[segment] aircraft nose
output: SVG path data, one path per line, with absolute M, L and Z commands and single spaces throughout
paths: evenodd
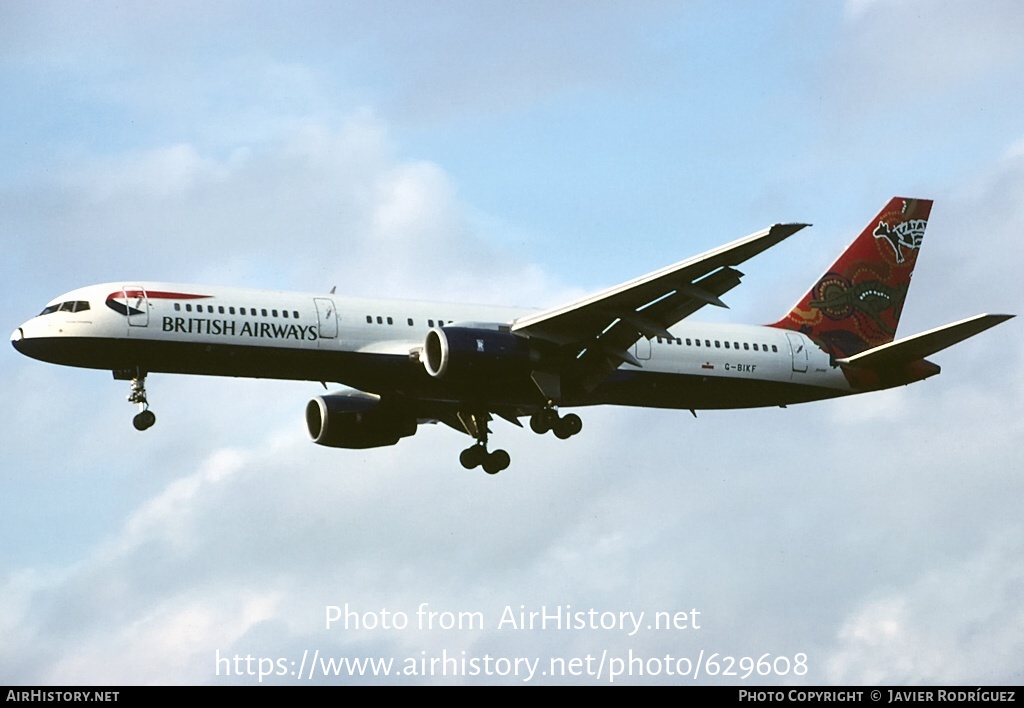
M 17 351 L 22 352 L 22 347 L 21 345 L 24 339 L 24 330 L 20 327 L 14 331 L 10 337 L 12 344 Z

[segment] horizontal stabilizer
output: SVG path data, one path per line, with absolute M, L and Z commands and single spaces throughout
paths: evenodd
M 849 357 L 837 359 L 837 363 L 858 368 L 880 368 L 917 361 L 960 342 L 1014 317 L 1014 315 L 1001 315 L 984 314 L 943 326 L 915 335 L 884 344 Z

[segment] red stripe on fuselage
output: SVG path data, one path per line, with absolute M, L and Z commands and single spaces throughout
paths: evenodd
M 122 297 L 139 297 L 146 296 L 151 299 L 178 299 L 183 300 L 208 299 L 214 296 L 174 292 L 160 291 L 126 290 L 114 292 L 107 296 L 107 300 Z

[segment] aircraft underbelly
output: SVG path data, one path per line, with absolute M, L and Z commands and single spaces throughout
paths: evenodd
M 396 392 L 426 401 L 474 403 L 484 406 L 540 406 L 544 401 L 534 383 L 527 377 L 481 381 L 448 381 L 431 378 L 418 363 L 407 356 L 330 351 L 319 349 L 137 339 L 76 337 L 72 338 L 49 337 L 26 341 L 26 354 L 51 363 L 110 370 L 141 368 L 148 372 L 333 382 L 376 393 Z M 846 391 L 815 385 L 800 385 L 789 382 L 725 376 L 706 376 L 647 371 L 630 371 L 622 368 L 590 393 L 569 384 L 564 387 L 562 405 L 567 407 L 605 404 L 683 409 L 706 409 L 772 406 L 842 396 Z
M 591 403 L 681 409 L 718 409 L 775 406 L 818 400 L 844 395 L 848 391 L 824 386 L 796 384 L 789 382 L 756 379 L 642 372 L 618 372 L 595 391 Z

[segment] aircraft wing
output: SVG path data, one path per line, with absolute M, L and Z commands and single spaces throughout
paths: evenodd
M 734 267 L 794 234 L 808 224 L 777 224 L 744 238 L 614 287 L 573 303 L 514 321 L 510 327 L 513 332 L 572 350 L 582 380 L 588 388 L 596 385 L 623 362 L 640 365 L 629 350 L 640 337 L 671 336 L 666 329 L 708 304 L 725 307 L 720 296 L 738 285 L 743 274 Z

